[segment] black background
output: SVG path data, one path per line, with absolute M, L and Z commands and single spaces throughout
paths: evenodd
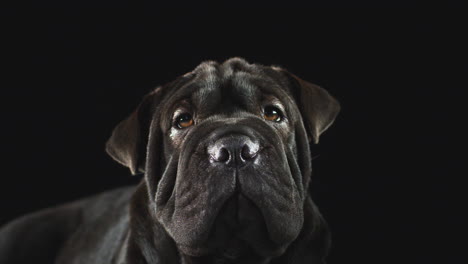
M 432 11 L 393 9 L 322 9 L 294 3 L 258 3 L 192 4 L 174 3 L 170 6 L 158 4 L 128 4 L 121 1 L 87 4 L 71 1 L 66 4 L 55 2 L 37 4 L 29 7 L 2 9 L 2 99 L 0 208 L 2 224 L 20 215 L 120 186 L 138 182 L 141 178 L 131 177 L 128 170 L 114 162 L 104 153 L 104 144 L 114 126 L 134 109 L 144 95 L 153 88 L 191 70 L 203 60 L 224 60 L 233 56 L 241 56 L 252 62 L 281 65 L 302 78 L 327 88 L 342 104 L 342 112 L 334 125 L 322 136 L 320 144 L 313 147 L 314 156 L 313 197 L 331 226 L 334 242 L 328 263 L 462 263 L 462 251 L 467 245 L 462 228 L 467 221 L 463 199 L 465 157 L 461 128 L 466 119 L 464 115 L 467 65 L 464 39 L 467 31 L 461 10 L 436 9 Z

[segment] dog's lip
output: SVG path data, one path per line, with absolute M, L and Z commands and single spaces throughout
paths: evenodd
M 268 246 L 264 247 L 257 245 L 256 242 L 245 238 L 240 232 L 249 232 L 245 228 L 246 221 L 239 221 L 239 212 L 235 212 L 235 216 L 234 225 L 227 225 L 227 228 L 232 231 L 232 236 L 245 242 L 248 247 L 256 254 L 262 257 L 276 257 L 282 255 L 286 251 L 288 244 L 277 243 L 271 236 L 271 234 L 268 230 L 267 236 L 264 238 L 268 242 Z M 179 248 L 180 252 L 188 256 L 197 257 L 201 257 L 216 254 L 219 244 L 213 244 L 209 242 L 208 239 L 192 244 L 188 243 L 182 244 L 177 243 L 177 247 Z M 257 207 L 259 214 L 263 217 L 257 220 L 265 221 L 265 212 L 259 208 L 256 203 L 239 189 L 234 192 L 233 195 L 238 196 L 251 202 L 251 205 Z M 209 232 L 213 231 L 213 222 Z M 214 219 L 217 219 L 220 215 L 218 213 Z M 248 217 L 251 214 L 243 215 Z M 268 225 L 265 227 L 269 230 Z M 226 200 L 224 204 L 225 206 L 227 201 Z M 245 224 L 241 226 L 243 222 Z

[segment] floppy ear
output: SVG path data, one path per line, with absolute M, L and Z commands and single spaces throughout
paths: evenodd
M 331 126 L 340 110 L 340 105 L 337 100 L 330 95 L 326 90 L 314 84 L 303 80 L 295 75 L 283 70 L 290 78 L 289 78 L 293 84 L 295 96 L 298 102 L 299 109 L 301 112 L 305 127 L 309 136 L 309 141 L 313 140 L 316 145 L 319 141 L 319 136 L 327 129 Z
M 115 160 L 121 164 L 128 167 L 133 175 L 137 174 L 139 172 L 144 172 L 146 151 L 146 145 L 148 140 L 150 123 L 154 109 L 152 109 L 160 94 L 162 89 L 158 88 L 152 92 L 145 96 L 140 104 L 134 112 L 127 118 L 119 123 L 114 129 L 111 136 L 106 144 L 106 152 Z

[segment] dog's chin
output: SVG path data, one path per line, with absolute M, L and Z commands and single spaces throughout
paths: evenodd
M 250 246 L 243 241 L 237 239 L 233 239 L 231 245 L 227 247 L 223 248 L 208 247 L 198 246 L 193 246 L 177 245 L 180 252 L 184 255 L 192 257 L 204 257 L 209 256 L 224 257 L 228 259 L 239 259 L 256 256 L 262 258 L 269 258 L 267 259 L 278 257 L 284 254 L 288 246 L 279 246 L 274 248 L 254 247 Z
M 237 258 L 241 258 L 247 255 L 255 255 L 266 258 L 271 258 L 279 256 L 283 254 L 289 245 L 278 245 L 272 241 L 266 227 L 265 221 L 261 212 L 254 204 L 254 203 L 241 194 L 236 194 L 226 202 L 216 217 L 207 240 L 202 243 L 187 245 L 178 244 L 178 248 L 183 254 L 194 257 L 200 257 L 209 255 L 228 256 L 232 259 Z M 191 241 L 201 241 L 196 238 Z
M 206 247 L 202 247 L 190 246 L 182 245 L 178 244 L 177 246 L 180 252 L 185 255 L 193 257 L 200 257 L 214 254 L 214 249 Z
M 228 243 L 224 243 L 224 245 L 220 245 L 214 246 L 213 242 L 210 246 L 202 247 L 204 246 L 190 246 L 178 245 L 179 250 L 184 254 L 188 256 L 194 257 L 215 256 L 223 256 L 227 258 L 232 259 L 240 258 L 246 255 L 253 253 L 252 248 L 250 247 L 244 242 L 236 238 L 232 238 Z

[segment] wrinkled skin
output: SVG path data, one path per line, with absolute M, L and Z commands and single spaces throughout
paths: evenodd
M 107 144 L 107 152 L 117 161 L 130 168 L 132 173 L 145 172 L 145 178 L 131 198 L 128 228 L 122 229 L 122 245 L 115 253 L 121 263 L 323 263 L 328 250 L 329 240 L 325 222 L 310 198 L 308 188 L 312 171 L 310 149 L 311 140 L 317 144 L 320 134 L 330 126 L 339 111 L 339 105 L 325 90 L 302 80 L 282 68 L 250 64 L 237 57 L 221 63 L 207 62 L 200 64 L 196 69 L 157 89 L 147 95 L 134 113 L 117 126 Z M 271 106 L 278 110 L 280 118 L 272 120 L 267 117 L 266 109 Z M 179 118 L 182 114 L 190 114 L 191 122 L 185 127 L 180 127 Z M 72 263 L 68 257 L 77 255 L 75 251 L 64 249 L 59 257 Z
M 299 236 L 304 223 L 304 204 L 308 195 L 306 191 L 311 172 L 309 146 L 308 139 L 297 103 L 302 91 L 293 90 L 291 78 L 285 77 L 286 73 L 282 69 L 252 65 L 240 59 L 232 59 L 220 65 L 212 62 L 202 64 L 192 72 L 183 76 L 173 84 L 161 88 L 157 92 L 160 101 L 156 109 L 161 115 L 152 115 L 148 152 L 145 170 L 149 188 L 150 199 L 154 199 L 155 215 L 184 254 L 195 256 L 209 255 L 215 252 L 228 252 L 235 257 L 248 251 L 265 258 L 272 258 L 282 255 L 293 241 Z M 252 163 L 237 166 L 227 166 L 211 160 L 207 150 L 218 141 L 228 137 L 249 139 L 256 142 L 260 150 Z M 187 112 L 193 115 L 194 125 L 180 130 L 173 125 L 173 115 L 178 112 Z M 273 105 L 280 109 L 284 115 L 281 122 L 268 121 L 261 116 L 265 105 Z M 161 143 L 165 153 L 153 152 Z M 336 115 L 336 107 L 330 115 Z M 310 137 L 318 137 L 312 133 Z
M 163 174 L 161 181 L 175 181 L 173 188 L 159 188 L 156 194 L 157 217 L 183 249 L 193 254 L 202 254 L 211 247 L 223 245 L 229 242 L 228 238 L 244 240 L 251 246 L 256 247 L 265 255 L 281 254 L 285 247 L 297 237 L 303 222 L 302 207 L 304 199 L 304 191 L 301 177 L 297 173 L 299 169 L 294 161 L 294 150 L 289 147 L 295 145 L 292 127 L 286 122 L 274 124 L 261 118 L 261 98 L 246 97 L 243 85 L 239 87 L 228 85 L 213 87 L 202 86 L 194 92 L 187 91 L 188 95 L 192 94 L 194 98 L 189 101 L 207 104 L 206 108 L 196 105 L 191 107 L 198 109 L 197 116 L 208 117 L 203 119 L 197 119 L 197 125 L 182 131 L 175 128 L 170 128 L 165 144 L 170 151 L 165 153 L 166 160 L 173 162 Z M 211 162 L 206 149 L 219 137 L 244 135 L 259 142 L 261 151 L 253 163 L 240 168 Z M 221 209 L 228 199 L 232 199 L 239 204 L 227 212 L 234 223 L 229 228 L 227 223 L 218 223 L 227 234 L 220 238 L 216 232 L 211 232 Z M 263 226 L 265 222 L 266 228 L 249 230 L 251 226 Z M 205 94 L 203 99 L 196 98 L 201 90 Z M 175 155 L 179 155 L 178 159 L 170 159 Z M 230 100 L 239 102 L 231 105 Z M 255 94 L 256 90 L 247 92 Z M 170 190 L 172 194 L 164 194 Z M 252 215 L 260 216 L 253 219 Z M 221 97 L 222 92 L 227 95 Z M 295 178 L 292 171 L 296 172 Z

